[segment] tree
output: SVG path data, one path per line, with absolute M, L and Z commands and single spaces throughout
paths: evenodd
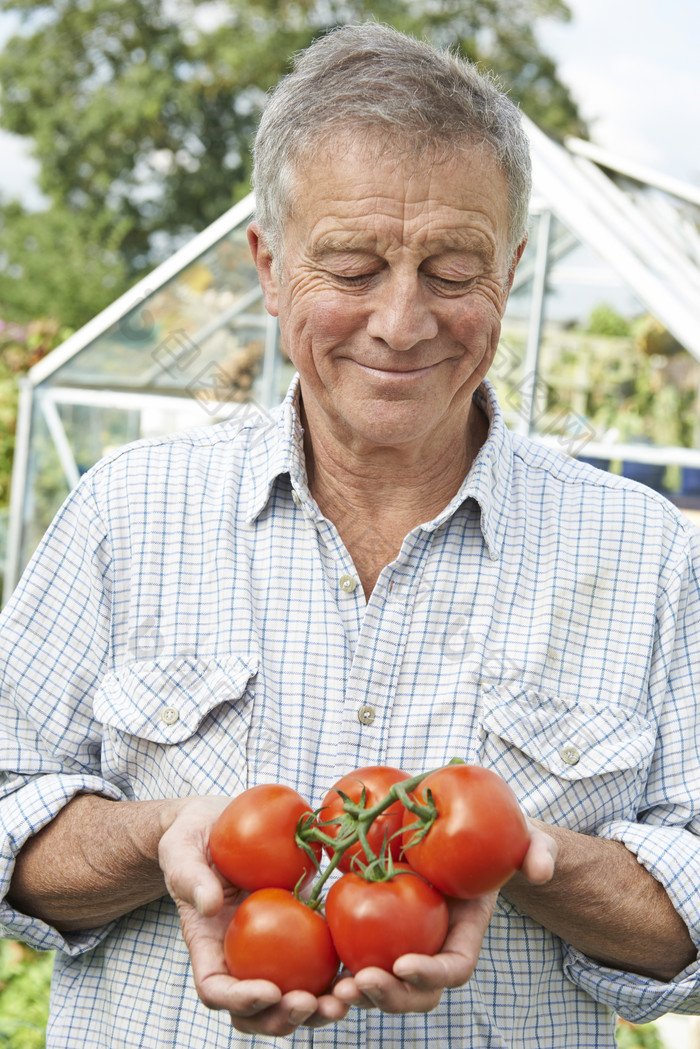
M 207 225 L 249 190 L 250 146 L 264 94 L 288 68 L 290 55 L 330 26 L 372 17 L 410 33 L 459 47 L 464 54 L 495 69 L 528 114 L 550 131 L 583 133 L 575 103 L 558 79 L 553 61 L 539 49 L 533 27 L 540 17 L 569 18 L 564 0 L 231 0 L 2 0 L 0 8 L 22 13 L 25 25 L 0 54 L 1 125 L 16 134 L 31 137 L 41 168 L 39 186 L 50 202 L 49 211 L 29 216 L 6 205 L 0 268 L 0 296 L 6 316 L 23 322 L 38 314 L 56 313 L 63 323 L 80 324 L 171 251 L 174 245 Z
M 126 287 L 128 266 L 119 249 L 127 224 L 112 221 L 112 216 L 97 214 L 89 223 L 58 201 L 44 212 L 28 212 L 16 201 L 0 209 L 0 301 L 3 317 L 26 322 L 49 315 L 60 318 L 61 324 L 75 329 L 108 304 Z

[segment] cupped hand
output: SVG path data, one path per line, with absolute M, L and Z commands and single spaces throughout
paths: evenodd
M 178 908 L 183 937 L 189 951 L 195 985 L 200 999 L 208 1008 L 228 1011 L 234 1028 L 243 1033 L 282 1036 L 291 1034 L 300 1025 L 319 1026 L 340 1020 L 351 1006 L 331 994 L 316 997 L 303 990 L 282 993 L 276 985 L 266 980 L 238 980 L 229 975 L 224 956 L 224 935 L 235 910 L 246 894 L 232 886 L 212 867 L 208 851 L 209 833 L 215 821 L 228 803 L 229 798 L 206 797 L 187 799 L 174 803 L 166 818 L 167 824 L 159 845 L 159 860 L 169 892 Z
M 450 927 L 440 952 L 433 956 L 410 954 L 396 960 L 392 974 L 378 968 L 366 968 L 355 975 L 342 978 L 335 985 L 332 993 L 344 1003 L 367 1008 L 375 1007 L 389 1013 L 426 1012 L 435 1009 L 445 989 L 463 986 L 471 978 L 477 963 L 483 939 L 493 914 L 498 893 L 494 892 L 469 900 L 449 899 Z M 557 854 L 556 842 L 540 825 L 528 820 L 531 842 L 519 874 L 534 885 L 544 884 L 552 878 Z
M 378 968 L 367 968 L 354 975 L 341 975 L 331 990 L 318 998 L 301 989 L 283 994 L 275 984 L 264 980 L 238 980 L 229 975 L 224 956 L 224 935 L 232 915 L 245 894 L 231 885 L 213 869 L 208 852 L 209 831 L 229 800 L 219 797 L 184 799 L 173 804 L 159 848 L 159 860 L 169 892 L 178 908 L 183 935 L 190 954 L 194 981 L 200 998 L 209 1008 L 229 1011 L 233 1027 L 242 1033 L 281 1036 L 292 1034 L 299 1026 L 317 1027 L 343 1019 L 351 1006 L 378 1008 L 387 1013 L 428 1012 L 436 1007 L 445 989 L 463 986 L 472 976 L 497 897 L 495 892 L 470 900 L 450 900 L 450 927 L 441 951 L 434 956 L 407 954 L 396 960 L 391 973 Z M 553 875 L 557 846 L 553 839 L 535 823 L 530 823 L 531 844 L 519 874 L 534 884 L 545 884 Z
M 497 897 L 495 892 L 470 900 L 449 899 L 450 927 L 440 952 L 435 955 L 406 954 L 397 959 L 391 973 L 375 967 L 360 970 L 357 974 L 340 979 L 333 989 L 333 994 L 345 1003 L 366 1008 L 376 1007 L 387 1013 L 428 1012 L 436 1007 L 445 989 L 462 986 L 471 978 L 477 962 L 483 938 L 493 913 Z

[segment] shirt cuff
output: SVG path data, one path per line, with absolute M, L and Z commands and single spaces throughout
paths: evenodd
M 668 1012 L 700 1014 L 700 960 L 696 960 L 668 983 L 607 967 L 594 961 L 568 945 L 565 948 L 564 973 L 571 982 L 591 995 L 595 1000 L 612 1008 L 625 1019 L 635 1023 L 649 1022 Z M 700 901 L 697 890 L 700 879 L 700 841 L 696 835 L 683 828 L 655 826 L 649 824 L 614 821 L 596 830 L 597 837 L 621 842 L 635 855 L 640 863 L 663 885 L 677 913 L 682 917 L 697 948 L 700 944 Z
M 565 976 L 576 986 L 588 993 L 594 1000 L 611 1008 L 624 1019 L 634 1023 L 648 1023 L 669 1012 L 695 1014 L 700 1013 L 700 962 L 696 961 L 669 983 L 607 967 L 597 963 L 570 946 L 565 944 L 563 970 Z
M 0 935 L 19 940 L 38 950 L 59 950 L 71 955 L 78 955 L 93 948 L 105 938 L 116 922 L 112 921 L 96 929 L 62 933 L 40 919 L 31 917 L 12 907 L 6 899 L 15 865 L 15 858 L 26 841 L 52 820 L 76 795 L 85 793 L 98 794 L 113 800 L 125 800 L 125 796 L 111 784 L 97 776 L 75 776 L 48 774 L 30 780 L 0 801 L 0 827 L 2 834 L 0 845 Z

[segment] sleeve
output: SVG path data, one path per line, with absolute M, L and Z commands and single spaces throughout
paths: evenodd
M 92 947 L 106 935 L 112 923 L 101 930 L 63 935 L 43 922 L 14 910 L 6 900 L 17 854 L 26 841 L 54 818 L 76 794 L 90 792 L 121 799 L 123 793 L 100 775 L 101 735 L 92 711 L 92 695 L 109 659 L 111 612 L 111 561 L 106 533 L 98 515 L 88 473 L 56 516 L 0 618 L 0 752 L 3 756 L 0 774 L 0 926 L 4 935 L 20 939 L 39 949 L 59 949 L 75 955 Z
M 623 843 L 665 889 L 673 905 L 686 924 L 695 945 L 700 948 L 700 727 L 697 720 L 700 707 L 700 532 L 688 525 L 683 554 L 667 560 L 658 591 L 655 639 L 649 674 L 649 702 L 658 726 L 657 745 L 635 821 L 615 820 L 596 828 L 597 836 Z M 668 983 L 601 966 L 569 946 L 566 953 L 564 971 L 570 981 L 632 1022 L 648 1022 L 667 1012 L 700 1014 L 700 963 L 698 959 Z

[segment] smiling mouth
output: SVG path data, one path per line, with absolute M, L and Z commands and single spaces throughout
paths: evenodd
M 436 365 L 431 365 L 415 368 L 380 368 L 356 362 L 360 368 L 369 373 L 382 378 L 391 377 L 399 380 L 404 379 L 417 378 L 429 373 Z

